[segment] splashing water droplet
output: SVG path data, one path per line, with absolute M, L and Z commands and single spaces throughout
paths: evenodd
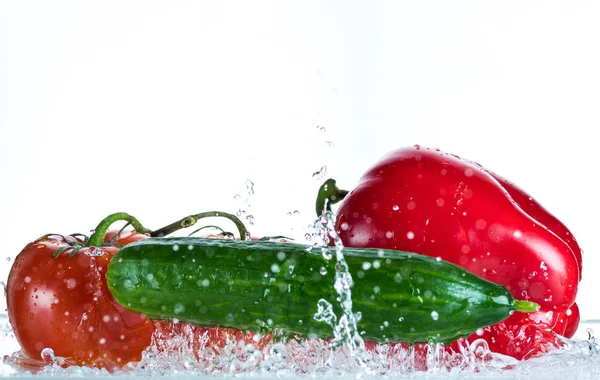
M 247 190 L 248 194 L 250 195 L 254 195 L 255 191 L 254 188 L 255 184 L 249 179 L 247 179 L 245 183 Z
M 324 179 L 327 173 L 327 166 L 322 166 L 319 170 L 319 171 L 313 173 L 312 176 L 313 179 L 320 180 Z
M 10 263 L 11 261 L 11 257 L 6 257 L 5 261 L 6 263 Z
M 239 200 L 241 199 L 241 195 L 239 194 L 235 194 L 234 197 L 235 200 Z
M 326 127 L 325 127 L 318 125 L 317 124 L 317 128 L 316 126 L 317 130 L 319 130 L 321 132 L 326 132 Z
M 40 354 L 43 361 L 48 364 L 52 365 L 56 363 L 56 359 L 54 351 L 50 348 L 43 348 Z
M 87 249 L 84 251 L 85 255 L 95 257 L 99 257 L 104 255 L 105 253 L 104 251 L 97 247 L 89 247 L 91 248 Z
M 334 147 L 334 145 L 335 145 L 333 141 L 327 141 L 324 143 L 325 147 L 330 148 Z

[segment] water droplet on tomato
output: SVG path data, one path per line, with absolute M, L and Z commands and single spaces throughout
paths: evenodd
M 406 233 L 406 235 L 409 240 L 410 240 L 414 239 L 415 235 L 414 232 L 410 231 Z
M 76 279 L 70 278 L 63 281 L 66 283 L 68 289 L 74 289 L 76 287 L 77 283 Z
M 89 249 L 85 249 L 84 252 L 85 255 L 93 257 L 99 257 L 104 255 L 105 253 L 104 251 L 97 247 L 90 247 Z
M 52 365 L 56 363 L 56 359 L 54 351 L 50 348 L 45 348 L 41 350 L 41 357 L 43 361 L 47 364 Z

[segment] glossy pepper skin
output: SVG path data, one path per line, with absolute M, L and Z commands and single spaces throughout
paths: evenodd
M 546 344 L 558 345 L 545 330 L 552 329 L 555 333 L 568 337 L 574 335 L 579 322 L 579 311 L 575 301 L 582 268 L 581 251 L 575 239 L 566 227 L 526 193 L 505 179 L 485 169 L 481 165 L 438 150 L 415 146 L 393 151 L 368 170 L 361 179 L 357 187 L 344 198 L 337 212 L 336 229 L 344 245 L 350 247 L 374 247 L 417 252 L 452 262 L 484 278 L 506 287 L 515 297 L 535 302 L 542 306 L 539 312 L 527 314 L 517 313 L 502 323 L 484 329 L 483 335 L 472 335 L 469 340 L 483 338 L 487 340 L 491 350 L 521 359 L 546 351 Z

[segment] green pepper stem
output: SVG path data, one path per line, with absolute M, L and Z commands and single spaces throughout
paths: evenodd
M 514 303 L 515 311 L 523 312 L 527 313 L 534 312 L 538 311 L 540 309 L 540 305 L 534 302 L 518 300 L 515 300 Z
M 336 203 L 342 200 L 349 192 L 345 190 L 341 190 L 337 187 L 335 179 L 327 179 L 321 186 L 319 190 L 316 202 L 316 213 L 318 217 L 325 211 L 331 211 L 331 205 Z
M 137 232 L 142 233 L 150 233 L 151 231 L 147 229 L 134 217 L 126 213 L 122 212 L 118 212 L 110 215 L 103 219 L 98 225 L 95 229 L 93 234 L 89 237 L 88 246 L 95 247 L 100 247 L 104 241 L 104 238 L 109 228 L 114 222 L 121 221 L 125 221 L 131 224 Z
M 240 239 L 245 240 L 247 233 L 247 229 L 241 220 L 233 214 L 217 211 L 210 211 L 188 216 L 175 222 L 154 231 L 149 234 L 153 237 L 162 237 L 170 234 L 178 230 L 192 226 L 200 219 L 208 217 L 223 217 L 228 219 L 234 223 L 238 229 L 240 235 Z

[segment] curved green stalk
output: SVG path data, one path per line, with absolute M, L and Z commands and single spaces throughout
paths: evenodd
M 122 212 L 117 212 L 119 213 L 114 213 L 108 216 L 101 221 L 95 229 L 93 234 L 91 235 L 87 244 L 88 246 L 97 247 L 101 246 L 104 241 L 104 238 L 109 228 L 114 222 L 121 221 L 125 221 L 131 224 L 137 232 L 142 233 L 150 233 L 151 231 L 143 226 L 136 218 L 126 213 Z
M 208 217 L 223 217 L 233 222 L 236 226 L 240 235 L 240 240 L 245 240 L 247 233 L 247 229 L 241 220 L 236 215 L 218 211 L 210 211 L 188 216 L 175 222 L 154 231 L 149 234 L 153 237 L 162 237 L 170 234 L 178 230 L 192 226 L 200 219 Z

